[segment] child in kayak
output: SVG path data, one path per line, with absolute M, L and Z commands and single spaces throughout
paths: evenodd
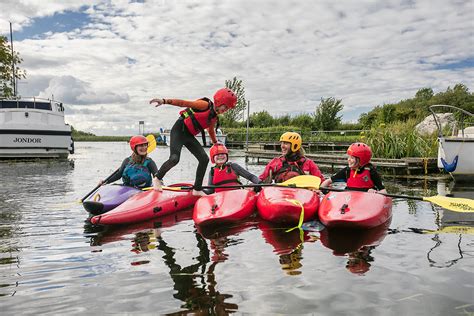
M 219 143 L 212 146 L 210 150 L 210 154 L 211 162 L 215 164 L 210 170 L 208 184 L 215 186 L 221 186 L 239 185 L 243 184 L 239 180 L 239 176 L 241 176 L 255 184 L 257 184 L 261 182 L 259 178 L 236 163 L 228 162 L 228 150 L 225 145 Z M 228 190 L 232 190 L 232 188 L 217 188 L 215 189 L 206 189 L 206 192 L 211 193 Z
M 370 162 L 372 155 L 371 147 L 363 143 L 358 142 L 350 145 L 347 151 L 348 157 L 348 165 L 326 180 L 321 183 L 321 187 L 328 187 L 333 182 L 346 182 L 346 188 L 351 190 L 373 192 L 387 193 L 383 184 L 381 178 L 376 169 Z
M 102 180 L 98 183 L 101 185 L 114 182 L 122 177 L 123 185 L 139 188 L 149 187 L 153 184 L 153 188 L 156 190 L 160 189 L 158 178 L 156 178 L 156 174 L 158 171 L 156 164 L 151 158 L 147 157 L 148 139 L 142 135 L 132 136 L 129 143 L 132 150 L 132 155 L 124 159 L 119 169 L 110 176 L 105 184 L 104 180 Z
M 165 104 L 187 108 L 180 112 L 180 117 L 173 126 L 170 133 L 170 157 L 159 169 L 157 176 L 161 184 L 163 178 L 169 170 L 175 166 L 179 161 L 182 148 L 184 146 L 196 157 L 199 162 L 196 172 L 196 176 L 193 188 L 193 195 L 201 196 L 206 194 L 202 190 L 202 184 L 203 180 L 209 160 L 208 156 L 199 142 L 194 136 L 201 132 L 204 144 L 205 140 L 204 130 L 207 129 L 213 145 L 217 143 L 215 131 L 216 124 L 218 120 L 218 114 L 221 114 L 235 107 L 237 102 L 237 97 L 231 89 L 224 88 L 217 91 L 213 98 L 214 102 L 207 98 L 203 98 L 193 101 L 189 101 L 177 99 L 170 99 L 156 98 L 151 100 L 150 104 L 156 103 L 156 107 Z
M 317 165 L 310 159 L 306 158 L 302 146 L 302 138 L 298 133 L 292 132 L 287 132 L 281 135 L 280 139 L 282 155 L 271 160 L 266 166 L 263 173 L 259 177 L 259 179 L 267 183 L 271 183 L 273 181 L 276 183 L 280 183 L 288 180 L 296 176 L 303 175 L 313 175 L 319 177 L 323 182 L 325 179 Z

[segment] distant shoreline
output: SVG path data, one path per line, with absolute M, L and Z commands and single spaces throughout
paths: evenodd
M 127 142 L 129 141 L 131 136 L 81 136 L 77 135 L 75 136 L 73 135 L 74 142 Z M 166 145 L 166 144 L 159 142 L 158 141 L 157 145 Z

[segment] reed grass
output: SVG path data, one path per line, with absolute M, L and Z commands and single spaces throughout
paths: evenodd
M 361 134 L 359 140 L 368 144 L 372 148 L 373 156 L 381 158 L 391 158 L 396 159 L 408 157 L 437 157 L 437 139 L 435 134 L 428 136 L 422 136 L 415 130 L 416 122 L 415 120 L 409 120 L 406 122 L 400 122 L 394 123 L 389 126 L 382 124 L 377 128 L 373 128 L 369 131 Z

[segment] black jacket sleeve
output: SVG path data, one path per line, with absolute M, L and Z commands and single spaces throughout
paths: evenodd
M 255 175 L 251 173 L 250 172 L 239 165 L 235 163 L 230 163 L 231 168 L 233 169 L 238 176 L 241 176 L 246 179 L 252 182 L 252 183 L 257 184 L 261 182 L 259 178 Z
M 108 183 L 112 183 L 118 180 L 122 177 L 123 172 L 129 161 L 129 157 L 128 157 L 124 159 L 120 167 L 117 172 L 113 173 L 111 178 L 106 182 Z
M 370 169 L 370 175 L 373 182 L 376 190 L 380 190 L 385 189 L 380 175 L 377 171 L 375 166 L 371 166 Z

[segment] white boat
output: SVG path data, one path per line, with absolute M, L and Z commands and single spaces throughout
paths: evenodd
M 474 179 L 474 115 L 468 111 L 449 105 L 434 105 L 429 108 L 432 113 L 438 129 L 438 167 L 448 172 L 457 180 L 469 180 Z M 444 133 L 448 128 L 442 126 L 436 114 L 435 110 L 441 108 L 445 108 L 450 110 L 454 114 L 456 119 L 453 126 L 450 128 L 450 136 Z
M 205 147 L 208 147 L 212 146 L 212 142 L 209 135 L 207 130 L 205 130 L 205 139 L 206 143 L 204 144 L 203 144 L 201 132 L 194 137 L 199 141 L 199 143 Z M 218 129 L 216 133 L 217 141 L 225 145 L 226 143 L 227 135 L 223 134 L 222 130 Z M 165 131 L 161 133 L 162 138 L 166 144 L 168 146 L 169 146 L 170 138 L 170 132 L 169 130 L 165 130 Z
M 69 153 L 73 153 L 74 149 L 74 145 L 71 133 L 71 126 L 65 123 L 64 112 L 64 107 L 62 103 L 48 99 L 30 98 L 15 98 L 13 99 L 0 99 L 0 159 L 35 158 L 67 158 Z

